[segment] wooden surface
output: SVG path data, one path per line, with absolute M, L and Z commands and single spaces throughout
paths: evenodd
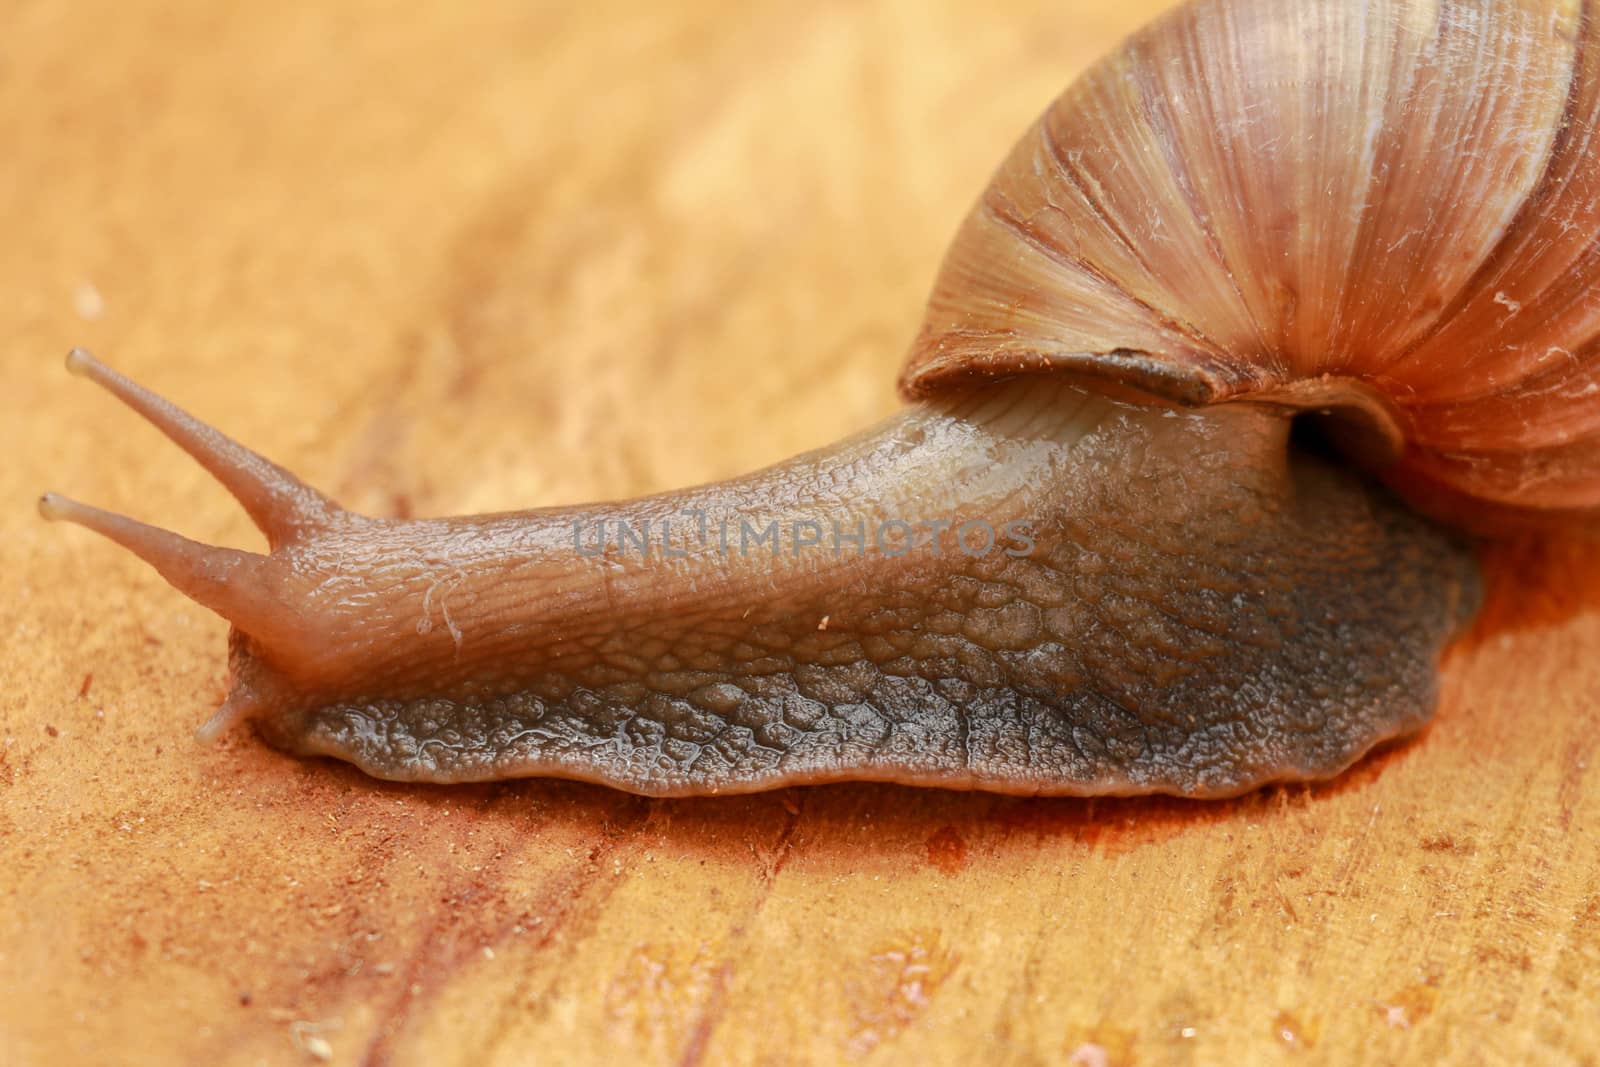
M 241 512 L 181 454 L 60 366 L 66 347 L 82 342 L 363 510 L 428 515 L 613 496 L 722 476 L 828 440 L 894 409 L 892 379 L 944 243 L 1005 147 L 1073 73 L 1159 5 L 1158 1 L 634 5 L 595 10 L 511 3 L 217 5 L 13 0 L 0 15 L 0 292 L 7 462 L 0 469 L 0 673 L 0 1063 L 260 1063 L 874 1063 L 1600 1062 L 1600 555 L 1573 542 L 1524 543 L 1492 551 L 1489 613 L 1449 661 L 1445 706 L 1433 730 L 1323 788 L 1271 790 L 1231 803 L 1037 801 L 851 786 L 704 802 L 653 802 L 569 784 L 407 789 L 272 752 L 244 732 L 209 750 L 188 739 L 222 694 L 224 625 L 103 541 L 37 520 L 32 498 L 51 487 L 229 544 L 259 545 Z

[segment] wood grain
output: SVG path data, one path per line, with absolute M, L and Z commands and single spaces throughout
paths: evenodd
M 580 9 L 503 1 L 273 5 L 14 0 L 0 18 L 2 414 L 10 437 L 0 516 L 0 1063 L 133 1063 L 885 1063 L 1600 1063 L 1600 655 L 1600 552 L 1574 541 L 1525 542 L 1489 550 L 1490 608 L 1448 663 L 1446 700 L 1434 729 L 1322 788 L 1270 790 L 1230 803 L 1036 801 L 852 786 L 703 802 L 653 802 L 559 782 L 444 789 L 381 785 L 339 765 L 289 760 L 242 733 L 209 750 L 188 740 L 223 692 L 223 625 L 106 543 L 35 519 L 32 497 L 52 487 L 228 544 L 258 545 L 238 508 L 158 436 L 60 368 L 65 348 L 84 343 L 362 510 L 433 514 L 617 496 L 726 475 L 829 440 L 894 409 L 893 377 L 945 241 L 1006 146 L 1073 73 L 1161 5 L 1157 0 L 637 4 Z

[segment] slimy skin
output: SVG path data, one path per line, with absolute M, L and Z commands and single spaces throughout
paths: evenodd
M 582 779 L 648 795 L 685 797 L 857 779 L 1024 794 L 1236 794 L 1269 782 L 1329 778 L 1380 742 L 1418 730 L 1433 713 L 1441 651 L 1478 605 L 1479 575 L 1466 547 L 1364 476 L 1296 441 L 1283 409 L 1237 402 L 1196 411 L 1108 399 L 1053 376 L 980 383 L 919 402 L 866 432 L 738 479 L 623 502 L 443 519 L 397 520 L 356 515 L 82 352 L 68 366 L 107 387 L 194 456 L 239 499 L 270 543 L 267 555 L 215 548 L 47 493 L 40 510 L 101 532 L 155 566 L 176 588 L 230 620 L 230 694 L 202 737 L 248 719 L 273 746 L 346 760 L 379 778 L 448 783 L 535 776 Z

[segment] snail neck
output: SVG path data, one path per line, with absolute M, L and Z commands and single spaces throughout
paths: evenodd
M 935 561 L 1026 554 L 1032 526 L 1054 505 L 1054 489 L 1079 450 L 1097 451 L 1129 425 L 1162 416 L 1055 383 L 1015 382 L 911 407 L 868 430 L 768 468 L 728 480 L 627 501 L 536 512 L 544 542 L 536 563 L 526 556 L 500 579 L 592 583 L 595 595 L 574 613 L 609 626 L 619 602 L 641 611 L 789 613 L 807 598 L 823 598 L 853 584 L 921 572 Z M 485 531 L 504 538 L 531 537 L 530 512 L 486 520 Z M 492 568 L 509 558 L 490 545 L 483 565 Z
M 916 405 L 868 430 L 762 470 L 725 481 L 623 501 L 453 519 L 396 521 L 348 515 L 317 538 L 283 551 L 268 604 L 296 604 L 296 611 L 232 620 L 254 640 L 260 657 L 294 681 L 296 690 L 348 695 L 438 692 L 443 679 L 464 695 L 491 697 L 504 687 L 507 656 L 520 657 L 530 678 L 556 660 L 566 667 L 632 656 L 646 633 L 665 647 L 729 618 L 747 627 L 841 632 L 875 609 L 887 589 L 920 589 L 938 596 L 965 580 L 979 581 L 1040 550 L 1040 536 L 1058 537 L 1063 514 L 1105 524 L 1139 523 L 1140 497 L 1175 493 L 1179 468 L 1190 477 L 1225 468 L 1238 483 L 1271 484 L 1285 469 L 1287 422 L 1244 406 L 1204 417 L 1112 401 L 1055 381 L 1009 382 Z

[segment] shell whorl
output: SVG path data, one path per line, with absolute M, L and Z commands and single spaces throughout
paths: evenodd
M 1404 441 L 1386 476 L 1423 508 L 1457 517 L 1486 508 L 1520 515 L 1600 511 L 1600 31 L 1600 12 L 1579 0 L 1195 0 L 1146 28 L 1080 78 L 1044 114 L 1010 154 L 960 231 L 943 265 L 901 383 L 908 396 L 927 395 L 966 379 L 1048 371 L 1080 374 L 1187 404 L 1253 399 L 1305 408 L 1333 405 L 1381 411 Z

